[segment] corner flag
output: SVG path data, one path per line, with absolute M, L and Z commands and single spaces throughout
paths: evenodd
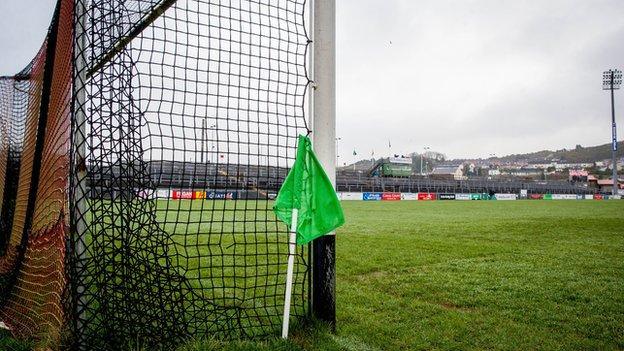
M 289 322 L 295 254 L 296 254 L 296 244 L 303 245 L 330 232 L 344 223 L 344 215 L 339 201 L 333 186 L 312 150 L 310 138 L 299 135 L 298 144 L 295 163 L 286 178 L 279 192 L 273 209 L 277 217 L 282 221 L 286 223 L 290 230 L 289 239 L 289 249 L 283 317 L 282 338 L 288 338 Z
M 292 213 L 294 208 L 298 210 L 298 217 L 296 227 L 296 244 L 303 245 L 327 233 L 344 224 L 344 215 L 335 191 L 329 179 L 312 150 L 310 138 L 299 135 L 295 164 L 288 174 L 279 192 L 273 209 L 279 219 L 287 224 L 292 231 L 293 218 Z

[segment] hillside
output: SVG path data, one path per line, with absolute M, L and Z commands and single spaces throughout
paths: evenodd
M 594 162 L 609 159 L 611 158 L 611 144 L 604 144 L 597 146 L 585 147 L 578 145 L 573 149 L 564 149 L 555 151 L 547 150 L 524 154 L 514 154 L 496 158 L 498 160 L 505 162 L 517 162 L 540 163 L 544 163 L 554 161 L 558 161 L 564 163 L 575 163 Z M 620 141 L 618 144 L 618 157 L 624 157 L 624 142 Z
M 604 160 L 611 159 L 611 144 L 604 144 L 602 145 L 586 147 L 578 145 L 573 149 L 563 149 L 555 151 L 549 150 L 544 150 L 531 153 L 521 154 L 514 154 L 501 157 L 495 157 L 494 159 L 500 162 L 507 163 L 549 163 L 555 161 L 562 163 L 591 163 Z M 368 171 L 376 161 L 375 159 L 364 159 L 352 164 L 337 168 L 343 170 Z M 443 154 L 436 152 L 429 152 L 424 158 L 427 168 L 430 169 L 441 163 L 445 163 L 445 158 Z M 412 168 L 417 173 L 420 169 L 420 155 L 417 153 L 412 153 Z M 618 143 L 618 158 L 624 157 L 624 140 Z M 474 159 L 454 159 L 449 162 L 458 163 Z

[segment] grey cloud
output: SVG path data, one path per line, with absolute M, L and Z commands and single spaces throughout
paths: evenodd
M 608 97 L 601 89 L 601 72 L 612 67 L 622 67 L 624 27 L 624 4 L 620 1 L 511 1 L 489 0 L 455 1 L 349 1 L 338 2 L 338 135 L 343 137 L 340 154 L 351 155 L 349 150 L 374 147 L 382 153 L 421 149 L 425 144 L 455 157 L 486 156 L 490 153 L 514 153 L 550 148 L 572 147 L 578 143 L 588 145 L 609 142 Z M 392 139 L 394 151 L 387 148 L 387 139 Z M 375 10 L 379 5 L 393 9 L 384 11 Z M 617 109 L 623 111 L 624 104 L 618 102 Z M 393 45 L 383 45 L 391 39 Z M 362 135 L 363 130 L 373 134 Z
M 601 71 L 614 67 L 624 68 L 624 1 L 610 0 L 338 0 L 337 5 L 337 66 L 338 110 L 337 133 L 342 139 L 338 149 L 343 158 L 351 161 L 354 148 L 362 156 L 375 149 L 376 156 L 420 150 L 426 145 L 453 157 L 484 156 L 494 151 L 499 154 L 604 143 L 609 142 L 608 95 L 601 90 Z M 3 52 L 0 62 L 0 75 L 13 74 L 25 66 L 33 57 L 44 39 L 56 0 L 5 0 L 0 2 L 0 42 Z M 619 91 L 617 111 L 624 112 L 624 96 Z M 624 123 L 619 114 L 620 127 Z
M 32 60 L 44 41 L 50 22 L 52 18 L 56 0 L 4 0 L 0 2 L 0 15 L 2 19 L 0 22 L 0 45 L 2 52 L 0 60 L 0 75 L 11 75 L 17 73 L 22 69 Z

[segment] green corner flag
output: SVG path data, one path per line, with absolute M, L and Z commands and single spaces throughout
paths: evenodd
M 300 135 L 298 141 L 298 145 L 295 164 L 288 174 L 279 192 L 273 209 L 279 219 L 287 224 L 290 229 L 293 218 L 293 209 L 298 209 L 298 217 L 296 221 L 296 243 L 302 245 L 328 233 L 344 224 L 344 214 L 332 184 L 312 150 L 310 138 Z

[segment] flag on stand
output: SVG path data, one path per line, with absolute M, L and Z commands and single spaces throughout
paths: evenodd
M 344 224 L 344 215 L 339 201 L 333 186 L 312 150 L 310 138 L 299 135 L 297 152 L 294 165 L 288 174 L 279 192 L 273 209 L 277 217 L 289 227 L 289 254 L 288 258 L 282 329 L 282 338 L 288 338 L 289 322 L 293 280 L 294 262 L 296 251 L 296 244 L 303 245 L 319 237 L 329 233 L 336 228 Z
M 330 232 L 344 223 L 344 215 L 338 198 L 332 184 L 312 150 L 311 141 L 306 136 L 299 136 L 297 152 L 295 163 L 286 178 L 278 194 L 273 209 L 279 219 L 291 227 L 293 208 L 298 210 L 297 231 L 297 244 L 302 245 Z

